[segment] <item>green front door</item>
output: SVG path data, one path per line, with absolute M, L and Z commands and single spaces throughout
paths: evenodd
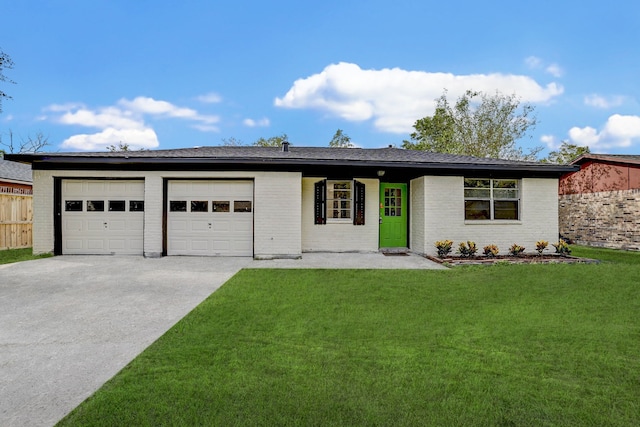
M 381 248 L 392 247 L 407 247 L 407 183 L 380 183 L 380 222 L 379 231 Z

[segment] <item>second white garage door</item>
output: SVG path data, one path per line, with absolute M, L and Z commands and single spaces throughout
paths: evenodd
M 176 180 L 168 182 L 167 207 L 167 255 L 228 256 L 253 256 L 253 181 L 199 180 Z

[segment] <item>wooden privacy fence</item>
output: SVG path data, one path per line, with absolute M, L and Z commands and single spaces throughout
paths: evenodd
M 0 250 L 32 247 L 33 204 L 31 195 L 15 194 L 4 194 L 0 193 Z

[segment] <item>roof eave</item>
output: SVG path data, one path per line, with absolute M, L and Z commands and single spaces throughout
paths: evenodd
M 22 159 L 22 155 L 16 155 L 15 161 L 30 161 L 30 163 L 49 164 L 82 164 L 123 165 L 146 164 L 207 164 L 258 165 L 265 164 L 286 166 L 291 165 L 301 166 L 310 165 L 349 166 L 391 168 L 433 169 L 492 170 L 533 171 L 541 171 L 553 173 L 565 173 L 579 170 L 579 167 L 571 165 L 529 164 L 494 164 L 472 163 L 436 162 L 385 161 L 318 159 L 254 158 L 171 158 L 147 157 L 103 157 L 57 156 L 31 155 Z

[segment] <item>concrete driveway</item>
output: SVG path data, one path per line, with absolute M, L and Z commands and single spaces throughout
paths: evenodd
M 73 409 L 239 270 L 253 262 L 250 258 L 214 258 L 168 257 L 157 259 L 145 259 L 141 257 L 83 256 L 63 256 L 0 266 L 0 426 L 51 426 Z
M 84 400 L 239 270 L 245 267 L 260 268 L 375 268 L 430 269 L 443 267 L 417 255 L 387 257 L 379 253 L 353 254 L 308 253 L 298 260 L 255 261 L 250 258 L 167 257 L 158 259 L 145 259 L 141 257 L 87 256 L 63 256 L 0 266 L 0 426 L 52 426 Z

